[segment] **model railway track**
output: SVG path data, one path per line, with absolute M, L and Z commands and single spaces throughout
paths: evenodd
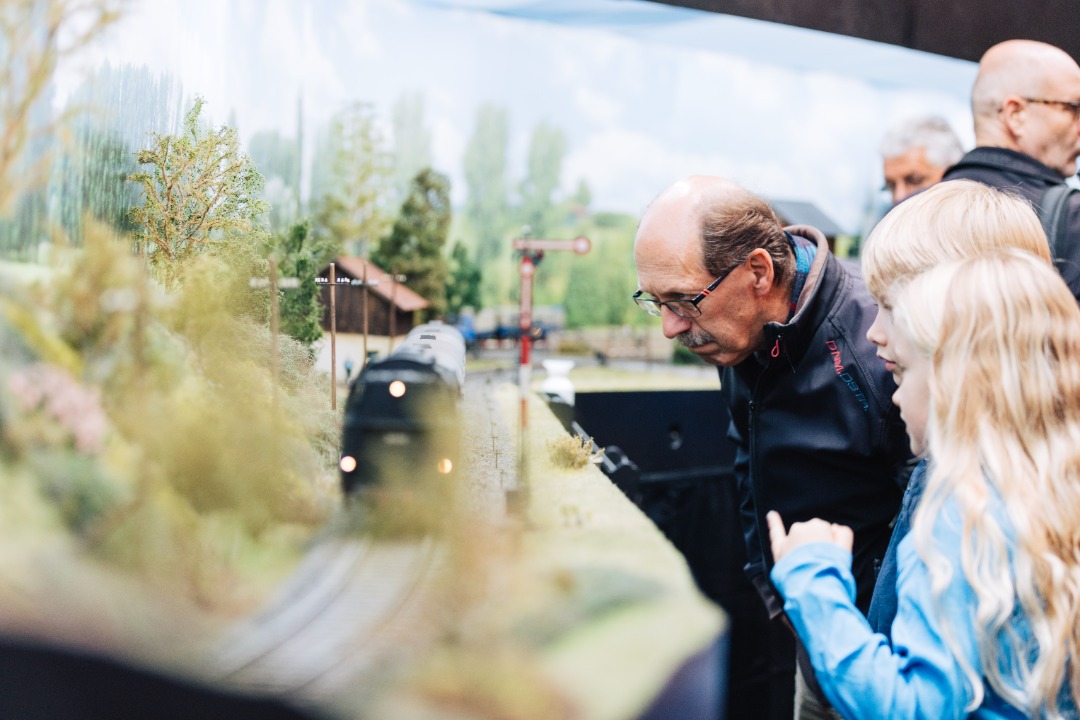
M 313 549 L 267 607 L 233 627 L 220 644 L 216 657 L 216 673 L 228 684 L 251 692 L 299 697 L 313 701 L 326 700 L 354 679 L 380 665 L 418 639 L 418 621 L 423 617 L 429 587 L 440 569 L 442 552 L 433 540 L 386 542 L 357 538 L 327 540 Z
M 324 703 L 373 681 L 412 649 L 427 646 L 438 626 L 440 580 L 445 554 L 437 539 L 392 540 L 355 535 L 326 538 L 311 548 L 295 571 L 263 609 L 236 624 L 221 641 L 215 654 L 215 673 L 229 685 L 252 693 L 288 696 L 302 702 Z M 393 487 L 389 473 L 402 471 L 394 464 L 407 455 L 413 484 L 456 482 L 472 512 L 499 515 L 505 513 L 504 486 L 514 466 L 513 433 L 492 397 L 491 377 L 470 379 L 471 393 L 465 393 L 464 344 L 456 330 L 437 322 L 415 327 L 391 356 L 368 365 L 351 388 L 345 411 L 342 456 L 355 461 L 342 475 L 344 493 L 359 499 L 372 487 Z M 449 474 L 435 474 L 435 458 L 451 458 Z

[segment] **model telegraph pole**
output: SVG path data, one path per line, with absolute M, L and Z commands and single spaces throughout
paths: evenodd
M 269 288 L 269 294 L 271 306 L 271 368 L 273 384 L 273 397 L 274 407 L 278 407 L 279 371 L 280 362 L 279 355 L 279 328 L 280 320 L 278 290 L 286 290 L 300 288 L 300 280 L 296 277 L 286 277 L 278 278 L 276 257 L 272 254 L 269 259 L 269 278 L 253 278 L 249 280 L 249 287 L 253 289 L 260 289 Z
M 534 239 L 536 238 L 518 238 L 513 241 L 513 249 L 520 254 L 519 272 L 520 282 L 519 305 L 519 342 L 520 348 L 519 369 L 520 424 L 518 476 L 520 484 L 525 482 L 526 464 L 527 400 L 531 384 L 532 302 L 533 280 L 537 266 L 546 251 L 572 251 L 580 255 L 588 253 L 592 247 L 588 237 L 579 237 L 573 240 Z M 523 498 L 517 497 L 523 487 L 508 489 L 508 499 L 513 504 L 522 504 Z

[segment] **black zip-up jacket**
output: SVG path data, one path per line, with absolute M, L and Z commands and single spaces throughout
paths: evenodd
M 811 227 L 793 226 L 785 230 L 816 242 L 818 249 L 792 319 L 787 324 L 769 323 L 765 328 L 769 348 L 730 368 L 721 369 L 722 382 L 729 393 L 732 420 L 728 436 L 736 443 L 735 476 L 740 490 L 742 520 L 749 561 L 746 570 L 775 618 L 782 611 L 782 602 L 769 582 L 767 573 L 773 564 L 765 515 L 771 509 L 779 512 L 786 526 L 816 517 L 849 526 L 854 530 L 853 569 L 858 589 L 856 605 L 866 612 L 874 584 L 876 566 L 884 555 L 890 536 L 890 523 L 898 511 L 903 492 L 904 466 L 910 457 L 909 444 L 897 409 L 890 401 L 896 385 L 865 335 L 876 314 L 876 305 L 863 284 L 832 255 L 822 234 Z
M 956 164 L 946 170 L 942 180 L 971 179 L 1002 190 L 1018 192 L 1037 209 L 1045 192 L 1052 187 L 1065 184 L 1065 180 L 1053 169 L 1025 154 L 1008 149 L 993 147 L 976 147 L 963 156 Z M 1054 249 L 1055 265 L 1075 297 L 1080 301 L 1080 193 L 1075 193 L 1069 198 L 1064 220 L 1065 226 L 1064 242 L 1058 242 Z

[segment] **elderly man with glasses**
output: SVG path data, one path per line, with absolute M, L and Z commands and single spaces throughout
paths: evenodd
M 772 563 L 765 514 L 775 509 L 790 523 L 819 516 L 855 529 L 853 570 L 857 581 L 857 604 L 865 613 L 873 590 L 876 568 L 888 545 L 891 521 L 900 507 L 904 469 L 910 456 L 903 426 L 890 398 L 896 387 L 866 336 L 877 307 L 862 283 L 831 254 L 823 234 L 806 226 L 783 227 L 768 204 L 731 181 L 701 176 L 683 179 L 663 192 L 646 211 L 639 225 L 634 248 L 639 288 L 632 299 L 646 311 L 661 318 L 664 333 L 720 369 L 721 381 L 731 418 L 728 438 L 736 444 L 735 475 L 740 506 L 714 522 L 718 534 L 740 525 L 746 549 L 745 574 L 765 604 L 754 603 L 758 617 L 734 617 L 729 695 L 734 705 L 758 706 L 744 717 L 791 717 L 794 679 L 796 718 L 829 717 L 814 693 L 810 664 L 799 662 L 804 672 L 794 673 L 795 642 L 782 620 L 782 602 L 768 580 Z M 722 605 L 737 594 L 732 588 L 701 588 Z M 727 609 L 734 614 L 748 612 L 741 607 Z M 728 718 L 741 715 L 729 706 Z
M 1029 40 L 1007 40 L 992 47 L 982 56 L 972 92 L 972 105 L 976 147 L 945 173 L 943 180 L 972 179 L 997 188 L 1018 192 L 1034 205 L 1047 232 L 1056 266 L 1075 296 L 1080 300 L 1080 192 L 1070 192 L 1064 180 L 1075 175 L 1080 154 L 1080 67 L 1072 57 L 1056 46 Z

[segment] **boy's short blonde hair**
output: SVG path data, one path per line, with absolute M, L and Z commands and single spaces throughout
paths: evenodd
M 871 233 L 861 253 L 862 272 L 868 289 L 879 303 L 885 302 L 888 289 L 896 282 L 924 271 L 944 261 L 963 259 L 997 248 L 1010 247 L 1026 250 L 1051 263 L 1047 238 L 1035 212 L 1027 201 L 1019 196 L 971 180 L 954 180 L 939 183 L 897 205 L 878 224 Z

